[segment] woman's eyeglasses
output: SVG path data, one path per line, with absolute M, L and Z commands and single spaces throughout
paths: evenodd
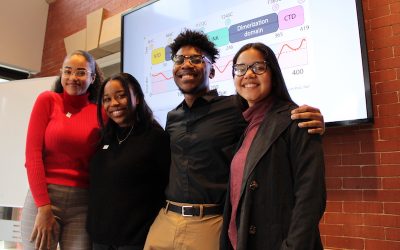
M 256 62 L 250 65 L 244 64 L 237 64 L 233 65 L 233 71 L 234 75 L 239 76 L 241 76 L 245 75 L 249 68 L 250 69 L 251 69 L 253 73 L 258 75 L 262 74 L 266 72 L 268 68 L 268 63 L 265 61 L 261 61 L 263 62 Z
M 64 69 L 60 69 L 60 71 L 63 77 L 70 77 L 71 75 L 75 75 L 77 77 L 83 77 L 87 76 L 91 74 L 91 72 L 85 69 L 78 69 L 74 71 L 68 68 L 62 68 Z

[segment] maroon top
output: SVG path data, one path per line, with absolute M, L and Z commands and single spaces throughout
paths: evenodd
M 247 155 L 253 140 L 257 132 L 259 127 L 265 116 L 266 112 L 272 104 L 272 98 L 266 98 L 265 100 L 254 104 L 254 105 L 246 110 L 243 114 L 244 118 L 249 123 L 244 133 L 244 139 L 239 149 L 236 153 L 231 163 L 230 188 L 230 200 L 232 208 L 232 212 L 228 232 L 229 238 L 234 249 L 236 250 L 237 240 L 237 228 L 235 219 L 239 202 L 243 176 Z

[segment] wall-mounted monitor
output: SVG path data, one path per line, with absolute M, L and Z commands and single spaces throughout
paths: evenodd
M 147 101 L 155 113 L 157 119 L 164 125 L 167 112 L 177 106 L 183 99 L 173 80 L 171 54 L 168 46 L 180 31 L 186 28 L 200 30 L 207 34 L 220 50 L 220 56 L 215 64 L 216 76 L 211 80 L 210 87 L 216 88 L 221 95 L 231 95 L 235 93 L 232 77 L 232 58 L 242 45 L 252 42 L 263 42 L 274 50 L 284 75 L 288 89 L 294 101 L 298 104 L 307 104 L 320 108 L 324 116 L 328 126 L 354 124 L 372 122 L 373 115 L 371 102 L 369 77 L 362 12 L 361 0 L 331 1 L 309 0 L 160 0 L 149 2 L 124 14 L 122 18 L 123 31 L 122 38 L 122 70 L 134 75 L 141 84 Z

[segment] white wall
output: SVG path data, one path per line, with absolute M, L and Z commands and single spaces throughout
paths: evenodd
M 9 207 L 22 207 L 28 188 L 28 184 L 26 174 L 26 170 L 24 166 L 25 160 L 25 146 L 27 129 L 31 111 L 34 103 L 39 93 L 50 89 L 56 78 L 57 77 L 47 77 L 45 78 L 37 78 L 0 83 L 0 175 L 0 206 Z
M 0 0 L 0 64 L 11 67 L 30 72 L 40 72 L 43 50 L 46 27 L 49 6 L 45 0 Z

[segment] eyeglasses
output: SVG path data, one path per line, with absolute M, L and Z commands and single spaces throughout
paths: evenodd
M 175 55 L 171 58 L 175 65 L 182 65 L 186 59 L 188 59 L 191 65 L 197 65 L 203 63 L 205 58 L 210 64 L 211 62 L 206 56 L 202 55 L 193 55 L 189 56 L 179 55 Z
M 75 75 L 77 77 L 83 77 L 87 76 L 91 74 L 91 71 L 89 71 L 85 69 L 78 69 L 74 71 L 68 68 L 62 68 L 64 69 L 60 69 L 60 71 L 63 77 L 70 77 L 71 75 Z
M 238 76 L 242 76 L 245 75 L 249 68 L 251 69 L 253 73 L 258 75 L 262 74 L 266 72 L 268 68 L 268 63 L 265 61 L 261 61 L 263 62 L 256 62 L 250 65 L 244 64 L 237 64 L 233 65 L 233 71 L 234 75 Z

